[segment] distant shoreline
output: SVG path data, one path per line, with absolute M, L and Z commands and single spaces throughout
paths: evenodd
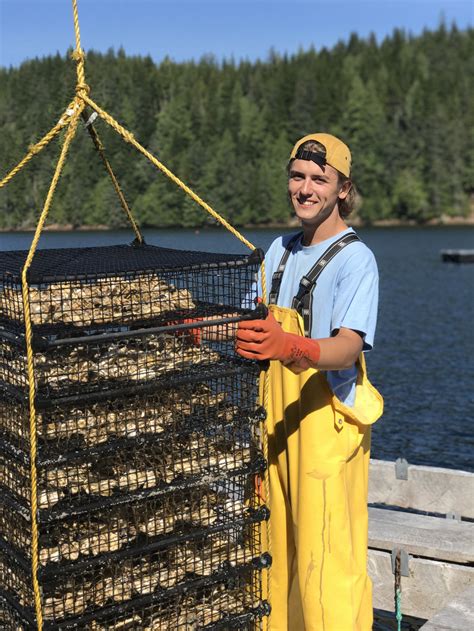
M 461 226 L 474 226 L 474 213 L 466 217 L 452 217 L 444 216 L 421 223 L 417 222 L 413 220 L 405 221 L 398 219 L 383 219 L 375 221 L 371 223 L 364 222 L 355 217 L 352 221 L 348 221 L 348 225 L 358 228 L 373 227 L 377 228 L 396 227 L 438 227 Z M 118 228 L 113 228 L 103 224 L 76 226 L 69 224 L 60 224 L 54 223 L 44 227 L 43 232 L 77 232 L 102 231 L 127 230 L 126 226 Z M 255 225 L 251 224 L 243 226 L 238 226 L 239 229 L 247 230 L 262 229 L 289 229 L 298 227 L 298 222 L 294 221 L 290 221 L 286 223 L 271 223 L 264 225 Z M 211 228 L 218 227 L 217 223 L 216 226 L 191 227 L 173 226 L 157 226 L 152 228 L 148 227 L 147 230 L 175 230 L 183 228 L 187 230 L 205 230 Z M 19 228 L 0 228 L 0 233 L 16 233 L 33 232 L 36 226 L 31 227 Z

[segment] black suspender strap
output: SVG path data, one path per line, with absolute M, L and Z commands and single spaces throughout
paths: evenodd
M 350 233 L 343 236 L 333 243 L 322 255 L 307 274 L 301 279 L 299 288 L 297 294 L 293 299 L 292 306 L 303 318 L 305 336 L 309 337 L 312 326 L 312 299 L 313 291 L 316 286 L 319 276 L 331 260 L 349 244 L 360 240 L 358 236 L 354 233 Z M 285 264 L 288 259 L 286 256 Z
M 272 283 L 270 292 L 269 297 L 269 304 L 276 304 L 278 299 L 283 273 L 292 250 L 297 240 L 301 237 L 303 233 L 299 232 L 292 237 L 289 241 L 285 247 L 285 251 L 277 269 L 274 273 L 272 277 Z

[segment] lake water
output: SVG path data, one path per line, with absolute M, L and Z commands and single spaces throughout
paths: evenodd
M 474 471 L 473 452 L 474 441 L 473 437 L 474 397 L 473 393 L 474 319 L 474 264 L 449 264 L 440 262 L 440 249 L 451 248 L 474 248 L 474 227 L 432 228 L 379 228 L 358 230 L 360 236 L 375 253 L 380 270 L 380 301 L 379 318 L 374 350 L 367 355 L 370 378 L 386 398 L 384 417 L 374 426 L 372 454 L 374 458 L 392 460 L 404 456 L 410 463 L 422 464 Z M 147 243 L 173 248 L 237 253 L 248 251 L 235 237 L 223 229 L 195 231 L 184 230 L 151 230 L 144 232 Z M 93 231 L 69 233 L 43 233 L 39 247 L 65 247 L 118 244 L 130 242 L 133 236 L 127 231 Z M 31 241 L 32 233 L 2 233 L 0 237 L 0 249 L 26 249 Z M 254 245 L 266 249 L 281 230 L 248 230 L 243 233 Z
M 474 248 L 474 227 L 453 227 L 449 228 L 394 228 L 360 229 L 359 234 L 376 255 L 380 273 L 380 298 L 379 321 L 374 349 L 367 358 L 371 379 L 385 397 L 385 414 L 374 427 L 372 457 L 394 461 L 398 457 L 405 457 L 410 463 L 430 465 L 474 471 L 472 429 L 474 401 L 472 388 L 474 343 L 473 328 L 474 264 L 460 265 L 441 263 L 440 250 L 450 248 Z M 173 248 L 236 253 L 245 252 L 246 248 L 232 235 L 223 230 L 207 230 L 196 233 L 191 230 L 155 230 L 144 232 L 147 243 Z M 71 247 L 127 243 L 133 240 L 129 232 L 104 231 L 69 233 L 44 233 L 39 247 Z M 0 249 L 25 249 L 29 247 L 32 233 L 0 234 Z M 256 246 L 266 249 L 280 231 L 274 230 L 247 230 L 244 235 Z M 374 631 L 393 631 L 397 626 L 392 613 L 376 612 Z M 406 631 L 417 630 L 422 622 L 406 617 L 402 629 Z

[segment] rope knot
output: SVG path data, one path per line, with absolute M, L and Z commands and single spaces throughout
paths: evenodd
M 88 96 L 90 93 L 90 87 L 87 83 L 83 82 L 79 82 L 76 86 L 76 92 L 78 96 L 84 95 Z
M 81 49 L 75 49 L 71 54 L 72 59 L 77 62 L 80 63 L 84 63 L 85 59 L 85 54 L 83 50 Z

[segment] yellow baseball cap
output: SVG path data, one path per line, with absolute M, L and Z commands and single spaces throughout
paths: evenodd
M 290 159 L 301 159 L 312 160 L 321 165 L 328 164 L 340 172 L 347 177 L 350 177 L 351 163 L 351 154 L 349 149 L 346 144 L 336 137 L 332 135 L 324 133 L 316 133 L 305 136 L 296 142 L 290 155 Z M 325 149 L 325 153 L 299 150 L 299 147 L 309 140 L 312 140 L 322 144 Z

